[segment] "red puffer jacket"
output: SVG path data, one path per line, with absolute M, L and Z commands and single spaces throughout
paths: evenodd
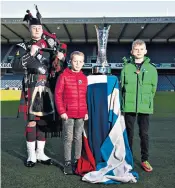
M 66 68 L 62 74 L 59 77 L 56 84 L 55 93 L 55 101 L 57 110 L 59 114 L 60 115 L 64 113 L 68 114 L 68 118 L 84 118 L 87 113 L 86 93 L 87 91 L 87 78 L 83 73 L 82 71 L 78 72 L 73 72 L 68 68 Z

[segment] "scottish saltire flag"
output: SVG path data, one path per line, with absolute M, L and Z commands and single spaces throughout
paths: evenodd
M 87 125 L 86 123 L 83 135 L 83 149 L 81 158 L 78 162 L 78 166 L 76 170 L 77 174 L 79 174 L 83 176 L 82 180 L 93 183 L 103 183 L 107 184 L 125 182 L 129 182 L 133 183 L 137 182 L 138 176 L 136 172 L 132 172 L 133 166 L 133 161 L 132 154 L 129 147 L 125 126 L 124 119 L 120 112 L 119 87 L 118 80 L 116 76 L 96 75 L 88 76 L 88 107 L 89 119 Z

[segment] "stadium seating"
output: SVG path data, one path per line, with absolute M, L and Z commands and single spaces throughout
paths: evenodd
M 5 75 L 1 77 L 1 89 L 12 88 L 22 88 L 22 83 L 23 75 Z
M 7 86 L 10 88 L 21 88 L 22 84 L 22 81 L 23 75 L 3 75 L 5 76 L 1 76 L 1 89 L 3 89 L 7 88 Z M 163 75 L 159 75 L 158 80 L 158 84 L 157 91 L 171 91 L 175 90 L 175 75 L 167 75 L 169 76 Z M 88 72 L 84 71 L 85 74 L 88 75 Z M 118 77 L 119 79 L 119 75 L 117 75 Z
M 175 89 L 171 82 L 168 80 L 167 76 L 163 75 L 159 75 L 158 80 L 158 84 L 157 91 L 171 91 L 175 90 Z M 174 78 L 172 79 L 175 79 L 175 75 Z
M 150 43 L 152 44 L 147 44 L 148 55 L 152 61 L 152 62 L 157 63 L 175 63 L 175 57 L 174 52 L 175 44 L 158 44 Z M 131 54 L 130 55 L 131 47 L 131 43 L 129 44 L 116 44 L 108 43 L 107 48 L 107 58 L 109 63 L 114 63 L 118 62 L 120 63 L 122 62 L 122 58 L 125 56 L 129 57 Z M 98 52 L 97 45 L 93 43 L 91 44 L 68 44 L 68 58 L 69 60 L 70 53 L 76 50 L 81 51 L 85 54 L 85 62 L 87 62 L 87 56 L 96 56 Z
M 1 62 L 8 51 L 9 49 L 12 45 L 4 44 L 1 46 Z
M 175 75 L 167 75 L 167 77 L 174 86 L 175 88 Z
M 147 44 L 148 54 L 148 55 L 154 63 L 174 63 L 175 58 L 174 53 L 174 44 Z M 121 63 L 122 61 L 122 57 L 125 56 L 129 57 L 130 56 L 131 44 L 113 44 L 109 43 L 107 47 L 107 57 L 108 63 L 117 63 L 117 62 Z M 68 48 L 67 59 L 68 61 L 70 57 L 70 54 L 74 51 L 82 51 L 85 55 L 85 63 L 92 63 L 92 61 L 97 61 L 94 59 L 90 57 L 94 57 L 97 55 L 98 51 L 96 43 L 91 43 L 89 44 L 68 44 Z M 159 75 L 158 83 L 158 87 L 157 90 L 160 91 L 166 91 L 175 90 L 175 75 Z M 14 75 L 6 75 L 1 77 L 1 89 L 5 89 L 7 86 L 9 87 L 16 88 L 14 87 L 20 88 L 21 86 L 22 75 L 16 75 L 18 74 Z M 1 49 L 1 61 L 2 61 L 10 47 L 13 46 L 10 44 L 2 44 Z M 13 48 L 12 50 L 9 55 L 9 56 L 13 56 L 15 52 Z M 91 71 L 87 70 L 82 71 L 87 75 L 90 73 L 90 72 Z M 119 71 L 115 73 L 119 74 Z M 1 72 L 3 72 L 2 69 Z

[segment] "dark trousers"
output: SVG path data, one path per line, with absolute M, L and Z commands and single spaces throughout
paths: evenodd
M 149 156 L 148 152 L 149 142 L 148 137 L 149 119 L 149 114 L 145 114 L 139 113 L 138 114 L 134 113 L 125 113 L 125 119 L 126 129 L 128 137 L 128 139 L 131 151 L 132 151 L 133 140 L 134 134 L 134 126 L 136 118 L 136 114 L 137 116 L 137 121 L 139 128 L 140 143 L 141 149 L 141 158 L 142 162 L 148 160 L 148 156 Z

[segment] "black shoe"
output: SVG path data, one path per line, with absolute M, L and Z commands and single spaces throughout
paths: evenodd
M 28 167 L 34 167 L 35 166 L 35 162 L 30 161 L 26 161 L 25 166 Z
M 37 162 L 45 165 L 52 165 L 53 163 L 54 162 L 50 159 L 43 161 L 45 160 L 38 160 L 37 158 Z
M 72 168 L 74 173 L 75 173 L 77 167 L 78 161 L 79 160 L 75 159 L 72 164 Z
M 64 174 L 68 175 L 72 175 L 73 173 L 71 162 L 72 161 L 68 161 L 66 162 L 65 163 L 64 170 Z

